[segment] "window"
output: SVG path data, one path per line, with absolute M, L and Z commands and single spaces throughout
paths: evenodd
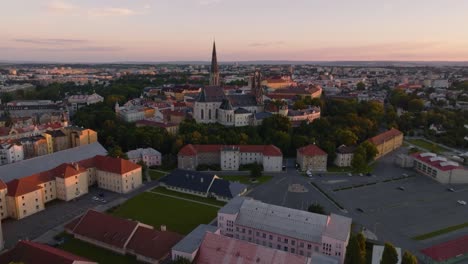
M 311 244 L 308 244 L 307 247 L 308 251 L 309 250 L 312 248 Z
M 273 236 L 271 235 L 269 235 L 269 239 L 272 240 L 273 240 Z
M 288 239 L 286 237 L 284 240 L 284 243 L 288 243 Z
M 280 242 L 281 242 L 281 238 L 278 236 L 277 241 Z
M 25 206 L 25 203 L 23 203 L 23 206 Z
M 26 214 L 28 212 L 25 210 L 23 210 L 23 213 Z
M 39 205 L 36 205 L 36 209 L 39 210 Z
M 284 251 L 288 251 L 288 247 L 286 246 L 284 246 Z
M 295 245 L 295 241 L 293 239 L 291 242 L 291 245 L 295 246 L 293 245 Z
M 292 253 L 295 253 L 295 249 L 293 248 L 292 247 L 290 252 Z
M 263 238 L 266 238 L 266 234 L 264 232 L 262 235 Z
M 303 248 L 304 247 L 304 243 L 302 242 L 300 242 L 299 247 Z

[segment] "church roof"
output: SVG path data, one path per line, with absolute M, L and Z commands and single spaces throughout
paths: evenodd
M 227 110 L 233 110 L 233 109 L 232 105 L 228 99 L 223 99 L 221 106 L 220 104 L 220 109 Z
M 224 99 L 226 98 L 226 97 L 222 88 L 218 86 L 207 86 L 203 88 L 202 89 L 197 100 L 199 102 L 220 102 Z
M 244 108 L 239 108 L 235 110 L 234 113 L 237 114 L 245 114 L 250 113 L 249 111 Z
M 256 106 L 257 104 L 257 102 L 255 96 L 251 94 L 245 94 L 243 95 L 229 95 L 228 98 L 231 103 L 233 107 L 237 107 Z

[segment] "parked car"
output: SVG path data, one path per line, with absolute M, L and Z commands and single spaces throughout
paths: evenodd
M 363 173 L 359 173 L 359 177 L 360 175 L 361 177 L 365 175 Z
M 403 172 L 402 176 L 407 177 L 408 177 L 408 174 L 404 173 Z
M 95 196 L 94 196 L 91 198 L 95 201 L 99 201 L 101 199 L 99 197 Z
M 349 173 L 346 175 L 351 176 L 352 176 L 352 173 Z
M 312 172 L 309 170 L 306 171 L 307 176 L 310 176 L 308 177 L 312 176 Z
M 451 192 L 455 192 L 456 191 L 452 188 L 447 188 L 447 190 Z
M 286 166 L 282 166 L 282 170 L 285 171 L 286 171 Z
M 370 173 L 366 173 L 366 176 L 371 177 L 373 175 Z
M 361 208 L 356 208 L 357 211 L 361 213 L 364 213 L 364 210 Z
M 398 189 L 404 191 L 406 189 L 402 186 L 398 187 Z
M 103 196 L 104 198 L 104 192 L 103 194 L 102 192 L 97 195 L 102 198 Z
M 466 205 L 466 201 L 462 200 L 458 200 L 457 203 L 461 205 Z

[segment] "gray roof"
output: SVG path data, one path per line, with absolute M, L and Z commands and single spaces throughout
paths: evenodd
M 331 214 L 329 222 L 327 226 L 324 231 L 323 235 L 332 238 L 342 241 L 347 241 L 350 231 L 351 227 L 352 219 L 350 218 L 335 214 Z
M 251 94 L 243 94 L 241 95 L 228 95 L 228 98 L 231 103 L 233 107 L 240 107 L 253 106 L 257 106 L 257 102 L 255 96 Z
M 46 171 L 56 167 L 61 164 L 75 162 L 94 157 L 97 155 L 107 155 L 106 149 L 98 143 L 94 143 L 92 144 L 86 145 L 61 151 L 46 155 L 24 160 L 20 162 L 8 164 L 0 167 L 0 180 L 7 182 L 34 174 L 40 172 Z
M 239 197 L 235 197 L 228 202 L 225 206 L 218 210 L 218 213 L 231 214 L 233 214 L 238 213 L 244 201 L 244 200 L 248 199 L 245 197 L 241 197 L 237 196 Z
M 199 102 L 221 102 L 225 97 L 224 91 L 221 87 L 217 86 L 207 86 L 203 88 L 202 88 L 201 92 L 198 97 L 197 100 Z
M 317 214 L 295 209 L 268 204 L 255 200 L 245 200 L 242 205 L 236 220 L 236 224 L 239 225 L 266 231 L 294 238 L 317 243 L 321 243 L 322 233 L 326 227 L 328 217 L 325 215 Z
M 177 251 L 191 254 L 192 253 L 199 248 L 204 237 L 207 231 L 208 232 L 215 233 L 218 228 L 215 226 L 203 224 L 201 224 L 192 231 L 174 246 L 172 249 L 173 250 Z
M 251 112 L 249 111 L 244 108 L 239 108 L 235 110 L 234 113 L 237 114 L 248 114 Z
M 221 104 L 219 108 L 225 110 L 233 110 L 233 108 L 229 100 L 225 99 L 223 99 Z
M 267 118 L 272 116 L 273 114 L 269 112 L 261 112 L 254 114 L 255 118 L 255 119 L 259 120 Z

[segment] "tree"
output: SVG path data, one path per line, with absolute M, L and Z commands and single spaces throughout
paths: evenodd
M 391 244 L 387 242 L 386 244 L 385 242 L 384 250 L 382 256 L 382 260 L 381 258 L 380 264 L 397 264 L 398 262 L 398 254 L 394 246 Z
M 402 261 L 401 264 L 417 264 L 418 262 L 416 257 L 409 252 L 407 251 L 405 251 L 402 257 Z
M 314 203 L 310 205 L 307 210 L 309 212 L 319 214 L 326 215 L 326 213 L 324 207 L 318 203 Z
M 365 149 L 366 157 L 366 162 L 370 162 L 375 158 L 378 153 L 378 151 L 375 145 L 372 143 L 368 141 L 364 141 L 360 146 Z
M 358 137 L 351 131 L 347 129 L 340 129 L 336 132 L 337 142 L 338 140 L 338 145 L 342 145 L 343 144 L 349 146 L 356 144 Z
M 365 256 L 362 255 L 362 252 L 356 235 L 352 235 L 349 240 L 348 245 L 346 249 L 345 259 L 344 263 L 347 264 L 365 264 Z
M 128 159 L 127 155 L 122 150 L 120 146 L 114 146 L 110 148 L 108 152 L 108 156 L 118 158 Z
M 257 163 L 252 163 L 250 167 L 250 174 L 251 178 L 255 178 L 263 176 L 262 175 L 262 167 L 261 165 Z
M 357 240 L 361 255 L 361 263 L 366 263 L 366 237 L 362 234 L 364 233 L 360 232 L 356 235 L 356 240 Z
M 358 152 L 355 151 L 351 163 L 351 167 L 352 167 L 354 172 L 365 172 L 367 168 L 367 162 L 366 164 L 365 154 Z
M 362 82 L 357 83 L 356 87 L 358 91 L 359 90 L 365 90 L 366 89 L 366 85 L 361 81 Z
M 408 102 L 408 110 L 411 112 L 419 112 L 423 110 L 424 108 L 424 101 L 421 99 L 413 99 Z

